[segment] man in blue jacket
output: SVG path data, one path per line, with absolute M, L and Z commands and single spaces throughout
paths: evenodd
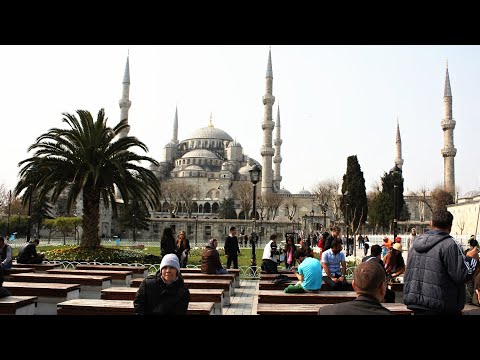
M 448 210 L 437 210 L 433 212 L 429 231 L 417 236 L 409 252 L 404 279 L 404 303 L 416 314 L 434 315 L 441 314 L 453 314 L 460 315 L 466 301 L 465 283 L 472 275 L 477 265 L 479 257 L 477 249 L 473 249 L 465 255 L 461 246 L 450 234 L 454 216 Z

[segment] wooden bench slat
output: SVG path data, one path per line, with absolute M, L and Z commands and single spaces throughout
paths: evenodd
M 135 274 L 139 274 L 144 275 L 144 274 L 147 270 L 145 266 L 136 266 L 114 265 L 96 265 L 78 264 L 75 268 L 79 270 L 101 270 L 122 271 L 131 271 Z
M 38 300 L 37 296 L 15 296 L 11 295 L 6 297 L 0 298 L 0 315 L 13 315 L 17 313 L 17 309 L 33 304 Z
M 111 282 L 111 276 L 89 275 L 71 275 L 67 274 L 33 273 L 23 273 L 21 274 L 12 274 L 10 277 L 10 281 L 36 282 L 51 283 L 78 284 L 86 286 L 103 286 L 105 282 Z
M 70 300 L 57 304 L 57 314 L 60 315 L 134 315 L 134 310 L 133 301 L 123 300 L 84 299 L 73 299 L 75 300 Z M 190 302 L 188 306 L 187 314 L 209 314 L 213 312 L 214 304 L 213 302 Z
M 133 276 L 133 271 L 123 271 L 101 270 L 88 270 L 66 269 L 52 269 L 47 271 L 48 274 L 58 274 L 81 275 L 99 275 L 108 276 L 112 278 L 110 279 L 117 280 L 125 280 L 129 276 Z
M 354 291 L 323 291 L 316 293 L 284 293 L 283 291 L 273 290 L 258 290 L 258 302 L 261 303 L 303 304 L 315 304 L 328 303 L 328 304 L 354 300 L 357 296 Z
M 80 290 L 80 284 L 52 283 L 42 283 L 20 282 L 12 282 L 8 281 L 3 283 L 3 285 L 12 295 L 17 296 L 29 296 L 62 297 L 66 297 L 68 293 L 76 290 Z

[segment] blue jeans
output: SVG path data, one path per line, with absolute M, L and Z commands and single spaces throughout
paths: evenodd
M 228 274 L 228 273 L 227 269 L 222 268 L 220 269 L 216 269 L 216 274 Z

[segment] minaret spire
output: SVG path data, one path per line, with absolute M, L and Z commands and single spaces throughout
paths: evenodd
M 178 144 L 178 108 L 176 105 L 175 116 L 173 126 L 173 134 L 171 142 L 175 144 Z
M 273 77 L 271 55 L 271 49 L 269 49 L 268 61 L 265 81 L 266 81 L 265 95 L 263 96 L 264 112 L 264 117 L 262 125 L 263 135 L 263 141 L 261 149 L 262 163 L 261 195 L 265 196 L 273 191 L 273 177 L 272 158 L 275 152 L 272 146 L 272 136 L 275 125 L 272 119 L 272 109 L 275 99 L 272 92 L 273 86 Z
M 209 126 L 210 127 L 215 127 L 213 126 L 212 117 L 212 113 L 210 113 L 210 119 L 208 127 Z
M 455 197 L 455 183 L 454 160 L 457 150 L 454 146 L 454 140 L 453 133 L 456 123 L 452 116 L 452 97 L 448 67 L 448 63 L 447 61 L 446 71 L 444 93 L 444 118 L 442 119 L 441 126 L 444 133 L 444 147 L 440 150 L 444 159 L 444 188 Z
M 123 86 L 122 97 L 119 102 L 119 105 L 121 110 L 120 117 L 120 121 L 127 118 L 127 125 L 128 123 L 128 111 L 131 106 L 131 102 L 129 99 L 130 81 L 129 58 L 129 54 L 128 52 L 127 59 L 124 73 L 123 82 Z M 120 137 L 124 137 L 128 135 L 131 126 L 126 127 L 119 135 Z
M 274 187 L 277 191 L 280 190 L 280 184 L 282 179 L 281 172 L 281 164 L 282 160 L 281 155 L 281 147 L 282 141 L 281 136 L 280 113 L 279 105 L 278 103 L 277 112 L 277 118 L 275 126 L 276 136 L 274 143 L 275 147 L 275 154 L 273 159 L 274 167 Z
M 404 161 L 402 157 L 402 148 L 400 132 L 399 125 L 398 116 L 397 118 L 397 122 L 396 141 L 396 154 L 395 163 L 401 170 L 404 162 Z

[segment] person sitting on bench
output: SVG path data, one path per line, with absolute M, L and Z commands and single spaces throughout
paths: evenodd
M 18 255 L 16 259 L 17 263 L 24 264 L 41 264 L 44 258 L 44 254 L 37 254 L 36 248 L 39 243 L 39 239 L 34 239 L 23 246 L 20 250 Z

